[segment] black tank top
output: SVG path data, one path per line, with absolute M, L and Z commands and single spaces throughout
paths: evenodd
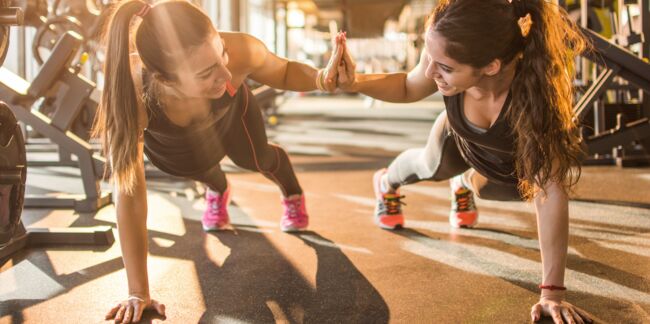
M 148 115 L 148 124 L 144 132 L 144 152 L 152 163 L 161 170 L 176 176 L 190 176 L 204 172 L 220 162 L 223 157 L 223 147 L 221 139 L 228 130 L 228 126 L 234 115 L 233 103 L 238 102 L 238 98 L 244 89 L 240 89 L 236 92 L 232 89 L 233 93 L 226 91 L 220 99 L 211 99 L 211 113 L 205 120 L 183 127 L 176 125 L 169 119 L 156 99 L 150 92 L 150 79 L 147 72 L 143 69 L 143 90 L 147 97 L 145 104 Z M 224 115 L 212 113 L 224 109 L 228 110 Z
M 452 96 L 444 97 L 448 121 L 451 127 L 456 142 L 460 152 L 469 165 L 482 175 L 495 182 L 506 184 L 517 184 L 518 180 L 515 173 L 514 155 L 515 149 L 515 138 L 510 127 L 505 118 L 506 113 L 510 106 L 511 98 L 511 93 L 509 93 L 496 121 L 485 133 L 478 133 L 472 129 L 464 118 L 462 109 L 463 95 L 459 94 Z

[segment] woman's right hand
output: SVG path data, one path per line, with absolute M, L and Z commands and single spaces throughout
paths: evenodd
M 340 44 L 339 45 L 343 52 L 341 62 L 338 66 L 338 86 L 341 90 L 350 92 L 355 91 L 354 88 L 356 84 L 356 63 L 352 58 L 346 43 L 347 40 L 344 33 L 344 36 L 339 40 Z
M 155 300 L 149 298 L 145 299 L 134 296 L 131 296 L 126 300 L 119 303 L 115 306 L 106 314 L 105 319 L 108 320 L 114 319 L 115 323 L 135 323 L 140 321 L 144 310 L 149 309 L 154 309 L 160 316 L 165 316 L 165 306 Z

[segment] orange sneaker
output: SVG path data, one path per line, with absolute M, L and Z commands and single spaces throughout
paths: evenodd
M 451 204 L 451 209 L 449 217 L 450 226 L 457 228 L 472 228 L 478 223 L 478 212 L 474 202 L 474 196 L 471 190 L 461 185 L 456 187 L 453 179 L 451 182 L 452 191 Z
M 393 193 L 383 193 L 381 189 L 381 178 L 387 172 L 386 168 L 376 171 L 373 177 L 373 186 L 376 199 L 376 205 L 374 213 L 374 221 L 382 229 L 394 230 L 403 228 L 404 224 L 404 219 L 401 208 L 404 203 L 400 201 L 405 196 L 401 196 L 397 190 Z

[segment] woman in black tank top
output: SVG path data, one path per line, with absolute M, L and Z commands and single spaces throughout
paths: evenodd
M 568 191 L 576 183 L 583 151 L 572 111 L 573 97 L 571 79 L 573 56 L 578 54 L 586 47 L 583 37 L 561 8 L 545 0 L 441 0 L 434 10 L 426 27 L 425 46 L 419 63 L 410 73 L 356 75 L 354 63 L 346 49 L 343 59 L 345 64 L 339 68 L 339 86 L 344 90 L 362 93 L 378 99 L 393 102 L 411 102 L 423 99 L 437 91 L 443 93 L 446 109 L 436 119 L 425 147 L 407 150 L 399 155 L 388 168 L 377 171 L 373 180 L 377 202 L 374 221 L 382 228 L 395 229 L 403 226 L 404 222 L 401 206 L 403 197 L 397 189 L 401 186 L 425 180 L 437 181 L 451 179 L 452 205 L 449 220 L 453 227 L 472 227 L 477 223 L 478 215 L 472 195 L 491 200 L 533 200 L 537 211 L 543 275 L 539 302 L 534 305 L 530 314 L 535 322 L 543 315 L 552 316 L 555 322 L 591 320 L 587 314 L 564 300 L 564 275 L 568 244 Z
M 304 196 L 285 150 L 268 142 L 261 111 L 253 95 L 243 81 L 248 78 L 275 88 L 297 91 L 334 91 L 337 71 L 333 64 L 340 61 L 343 52 L 336 47 L 328 68 L 317 70 L 304 64 L 278 57 L 268 51 L 262 42 L 247 34 L 216 32 L 208 16 L 188 1 L 163 1 L 151 6 L 141 0 L 131 0 L 118 3 L 107 25 L 105 72 L 105 85 L 94 131 L 102 139 L 118 192 L 116 207 L 120 239 L 129 287 L 129 297 L 111 309 L 106 317 L 123 323 L 139 321 L 143 310 L 151 307 L 163 315 L 165 306 L 151 299 L 147 277 L 146 192 L 143 163 L 143 153 L 160 169 L 173 175 L 191 178 L 208 185 L 206 196 L 207 206 L 201 222 L 205 231 L 227 228 L 229 220 L 227 207 L 231 189 L 218 163 L 227 155 L 239 167 L 259 172 L 278 185 L 282 194 L 283 214 L 280 223 L 282 231 L 303 230 L 309 225 Z

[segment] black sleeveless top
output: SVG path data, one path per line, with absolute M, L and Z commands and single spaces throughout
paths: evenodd
M 506 113 L 510 106 L 511 98 L 511 93 L 509 93 L 496 121 L 485 133 L 480 134 L 470 128 L 463 115 L 463 93 L 452 96 L 444 97 L 448 121 L 455 139 L 458 149 L 467 163 L 478 172 L 492 181 L 504 184 L 517 184 L 518 180 L 515 174 L 514 154 L 515 150 L 515 137 L 505 118 Z
M 148 114 L 148 124 L 144 132 L 144 152 L 150 161 L 157 167 L 163 171 L 173 175 L 187 177 L 202 173 L 219 163 L 224 156 L 222 143 L 221 139 L 228 130 L 228 126 L 233 118 L 235 109 L 231 106 L 237 102 L 243 89 L 237 91 L 231 95 L 227 90 L 221 98 L 211 100 L 211 112 L 205 120 L 183 127 L 176 125 L 169 119 L 156 99 L 150 96 L 144 101 Z M 143 86 L 145 95 L 149 94 L 150 82 L 147 72 L 143 69 Z M 225 109 L 229 111 L 222 115 L 214 112 Z

